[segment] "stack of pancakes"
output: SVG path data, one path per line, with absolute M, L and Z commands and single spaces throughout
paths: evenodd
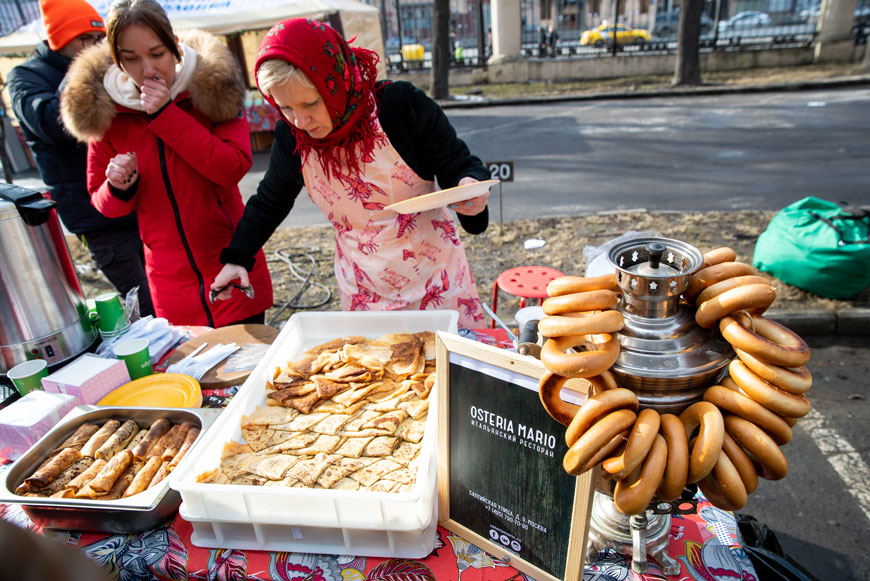
M 413 462 L 420 450 L 428 410 L 429 396 L 435 380 L 435 338 L 432 332 L 410 334 L 390 334 L 371 341 L 359 336 L 345 337 L 313 347 L 297 360 L 275 370 L 272 381 L 266 383 L 267 403 L 242 419 L 241 429 L 245 444 L 229 441 L 224 447 L 220 467 L 201 475 L 199 482 L 393 492 L 410 491 L 416 480 L 416 467 Z

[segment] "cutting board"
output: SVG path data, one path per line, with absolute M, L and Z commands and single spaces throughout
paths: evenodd
M 279 330 L 268 325 L 252 324 L 234 325 L 211 330 L 180 345 L 168 359 L 169 364 L 177 362 L 192 352 L 204 343 L 208 344 L 200 353 L 207 353 L 210 348 L 220 343 L 226 344 L 235 342 L 241 349 L 250 344 L 271 344 L 279 334 Z M 211 369 L 198 381 L 203 389 L 220 389 L 242 384 L 254 369 L 224 372 L 225 365 L 232 355 Z

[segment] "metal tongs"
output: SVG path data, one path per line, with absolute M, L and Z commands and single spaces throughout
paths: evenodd
M 235 282 L 232 282 L 224 286 L 216 289 L 211 289 L 209 293 L 209 302 L 213 303 L 219 294 L 228 288 L 234 288 L 241 291 L 250 299 L 254 299 L 254 290 L 251 285 L 245 286 L 239 284 Z

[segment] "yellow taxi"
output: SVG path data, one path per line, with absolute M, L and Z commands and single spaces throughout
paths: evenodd
M 603 24 L 598 27 L 590 30 L 583 31 L 580 41 L 580 45 L 600 47 L 611 44 L 615 33 L 616 40 L 617 44 L 643 44 L 650 41 L 650 35 L 648 31 L 644 29 L 633 29 L 621 24 Z

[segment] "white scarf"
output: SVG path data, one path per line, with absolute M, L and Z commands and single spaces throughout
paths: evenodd
M 112 64 L 104 76 L 103 85 L 114 102 L 120 105 L 139 111 L 144 111 L 141 101 L 139 88 L 128 74 L 116 65 Z M 197 53 L 190 47 L 179 41 L 179 48 L 182 58 L 175 68 L 175 77 L 169 89 L 172 101 L 185 90 L 195 70 L 197 59 Z

